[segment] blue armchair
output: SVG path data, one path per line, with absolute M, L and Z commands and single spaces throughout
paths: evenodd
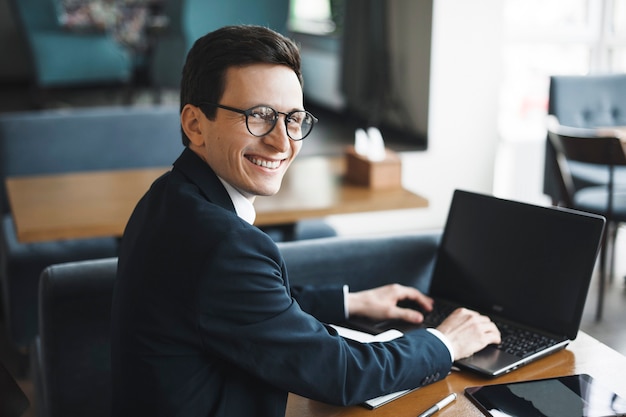
M 253 24 L 267 26 L 279 32 L 287 34 L 287 22 L 289 7 L 289 0 L 261 0 L 252 3 L 246 0 L 217 1 L 213 0 L 165 0 L 163 12 L 169 19 L 169 27 L 155 38 L 150 73 L 151 79 L 157 89 L 162 88 L 178 88 L 185 56 L 187 52 L 198 38 L 213 30 L 226 25 L 239 24 Z
M 131 54 L 117 43 L 110 34 L 99 32 L 75 32 L 64 28 L 59 21 L 60 5 L 57 0 L 10 0 L 16 22 L 26 40 L 33 69 L 34 83 L 35 87 L 40 90 L 49 88 L 110 83 L 126 84 L 130 81 L 133 71 L 133 64 Z
M 607 74 L 605 75 L 568 76 L 552 76 L 550 81 L 549 102 L 548 113 L 557 117 L 561 125 L 578 128 L 590 128 L 616 126 L 626 126 L 626 74 Z M 576 190 L 589 186 L 607 185 L 609 176 L 608 167 L 572 161 L 569 165 Z M 546 139 L 546 146 L 544 176 L 544 193 L 550 197 L 555 205 L 562 204 L 567 200 L 558 187 L 558 179 L 560 175 L 556 159 L 556 152 L 550 141 Z M 615 167 L 615 184 L 626 184 L 626 167 Z
M 38 175 L 82 171 L 168 166 L 177 158 L 183 148 L 180 139 L 179 111 L 177 106 L 138 106 L 134 107 L 107 107 L 67 110 L 12 112 L 0 115 L 0 288 L 3 298 L 4 319 L 10 340 L 15 348 L 26 351 L 37 332 L 37 287 L 41 271 L 48 265 L 73 261 L 111 257 L 117 254 L 118 239 L 110 237 L 25 243 L 18 241 L 4 184 L 7 176 Z M 266 231 L 275 241 L 307 239 L 337 235 L 335 230 L 321 219 L 301 220 L 292 227 L 267 227 Z

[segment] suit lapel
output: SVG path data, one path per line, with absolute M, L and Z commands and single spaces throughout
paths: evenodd
M 235 213 L 235 208 L 225 188 L 211 167 L 207 164 L 197 155 L 187 147 L 173 165 L 175 169 L 179 170 L 182 174 L 198 187 L 203 195 L 211 202 Z

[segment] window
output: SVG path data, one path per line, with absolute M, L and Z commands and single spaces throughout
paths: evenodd
M 343 16 L 343 0 L 290 0 L 290 7 L 288 25 L 290 31 L 315 35 L 326 35 L 339 34 Z
M 507 140 L 545 139 L 545 116 L 547 112 L 549 79 L 550 75 L 626 72 L 626 0 L 505 0 L 504 7 L 503 83 L 501 90 L 499 126 L 502 134 Z

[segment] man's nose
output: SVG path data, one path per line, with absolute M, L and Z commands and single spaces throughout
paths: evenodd
M 282 115 L 276 120 L 276 124 L 273 130 L 263 137 L 264 142 L 273 147 L 280 152 L 286 152 L 290 147 L 290 142 L 291 140 L 287 134 L 286 124 L 283 118 L 286 116 Z

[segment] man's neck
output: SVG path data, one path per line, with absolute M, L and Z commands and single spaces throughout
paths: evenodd
M 248 223 L 253 224 L 256 218 L 256 212 L 253 203 L 256 196 L 244 194 L 224 180 L 222 178 L 218 177 L 228 193 L 235 208 L 237 215 Z

